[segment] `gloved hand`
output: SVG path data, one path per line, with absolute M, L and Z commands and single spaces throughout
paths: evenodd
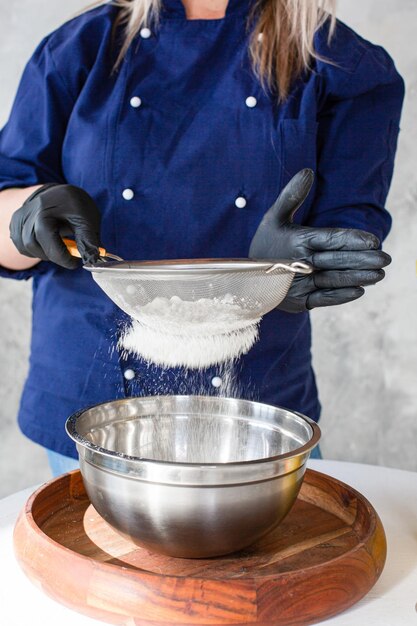
M 21 254 L 31 257 L 53 262 L 68 269 L 76 269 L 80 263 L 68 253 L 62 237 L 70 235 L 74 237 L 83 262 L 95 262 L 99 256 L 98 251 L 101 215 L 98 208 L 89 194 L 82 189 L 75 186 L 63 184 L 46 184 L 34 192 L 12 216 L 10 224 L 10 236 L 17 249 Z
M 274 204 L 265 214 L 252 240 L 249 252 L 249 258 L 303 260 L 312 264 L 316 270 L 310 275 L 296 275 L 288 294 L 278 308 L 287 312 L 299 312 L 314 308 L 340 304 L 355 300 L 364 294 L 364 286 L 375 284 L 384 278 L 385 274 L 382 268 L 391 262 L 390 256 L 378 249 L 380 244 L 378 238 L 372 234 L 361 230 L 338 228 L 319 228 L 296 225 L 291 220 L 308 195 L 314 180 L 313 170 L 306 169 L 297 173 L 283 190 Z

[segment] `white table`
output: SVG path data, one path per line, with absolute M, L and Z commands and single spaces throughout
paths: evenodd
M 388 547 L 387 563 L 381 577 L 375 586 L 363 600 L 344 613 L 325 622 L 325 626 L 417 626 L 417 473 L 358 464 L 330 461 L 310 461 L 309 466 L 343 481 L 355 488 L 369 499 L 380 515 L 387 535 Z M 74 612 L 50 599 L 27 579 L 14 559 L 12 541 L 13 528 L 21 507 L 36 487 L 32 487 L 12 495 L 0 501 L 0 623 L 5 626 L 90 626 L 103 623 Z

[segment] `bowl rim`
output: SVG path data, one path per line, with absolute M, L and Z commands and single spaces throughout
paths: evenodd
M 208 468 L 245 467 L 252 465 L 259 465 L 288 459 L 301 456 L 314 448 L 318 443 L 321 437 L 321 429 L 315 421 L 300 412 L 276 405 L 236 398 L 216 396 L 171 394 L 167 395 L 124 398 L 98 403 L 77 411 L 67 418 L 65 425 L 65 429 L 69 437 L 77 444 L 97 454 L 116 460 L 123 460 L 156 466 L 165 466 L 181 468 Z M 194 463 L 167 461 L 129 455 L 124 453 L 110 450 L 97 445 L 79 434 L 76 428 L 76 424 L 81 415 L 94 408 L 109 404 L 121 404 L 134 399 L 146 401 L 158 398 L 164 399 L 173 397 L 183 399 L 187 398 L 204 399 L 204 401 L 211 399 L 218 399 L 225 402 L 236 401 L 246 404 L 251 404 L 280 410 L 296 416 L 309 425 L 312 431 L 312 436 L 306 444 L 290 452 L 259 459 L 221 463 L 206 462 Z M 234 418 L 245 419 L 245 416 L 228 416 Z

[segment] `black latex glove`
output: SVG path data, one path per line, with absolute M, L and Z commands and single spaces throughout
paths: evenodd
M 292 218 L 307 196 L 314 182 L 314 174 L 312 170 L 306 169 L 297 173 L 281 193 L 277 200 L 264 216 L 252 240 L 249 252 L 250 258 L 303 260 L 312 264 L 316 270 L 310 275 L 296 276 L 287 296 L 278 308 L 287 312 L 299 312 L 314 308 L 340 304 L 355 300 L 364 294 L 364 286 L 375 284 L 386 276 L 382 268 L 391 262 L 390 256 L 378 249 L 380 245 L 378 238 L 372 234 L 361 230 L 337 228 L 319 228 L 302 226 L 292 223 Z
M 13 215 L 10 224 L 10 236 L 17 249 L 21 254 L 31 257 L 53 262 L 68 269 L 74 269 L 79 266 L 79 262 L 69 254 L 61 237 L 70 236 L 74 237 L 83 262 L 95 262 L 99 256 L 98 250 L 100 227 L 100 212 L 92 198 L 82 189 L 72 185 L 48 184 L 35 191 Z

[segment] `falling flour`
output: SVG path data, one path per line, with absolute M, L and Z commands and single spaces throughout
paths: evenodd
M 139 309 L 136 319 L 125 329 L 118 343 L 122 349 L 136 356 L 165 367 L 181 366 L 194 369 L 198 369 L 233 360 L 248 352 L 258 338 L 259 319 L 248 318 L 250 314 L 231 296 L 227 295 L 221 299 L 212 299 L 204 298 L 194 301 L 185 301 L 176 296 L 169 298 L 158 297 Z

